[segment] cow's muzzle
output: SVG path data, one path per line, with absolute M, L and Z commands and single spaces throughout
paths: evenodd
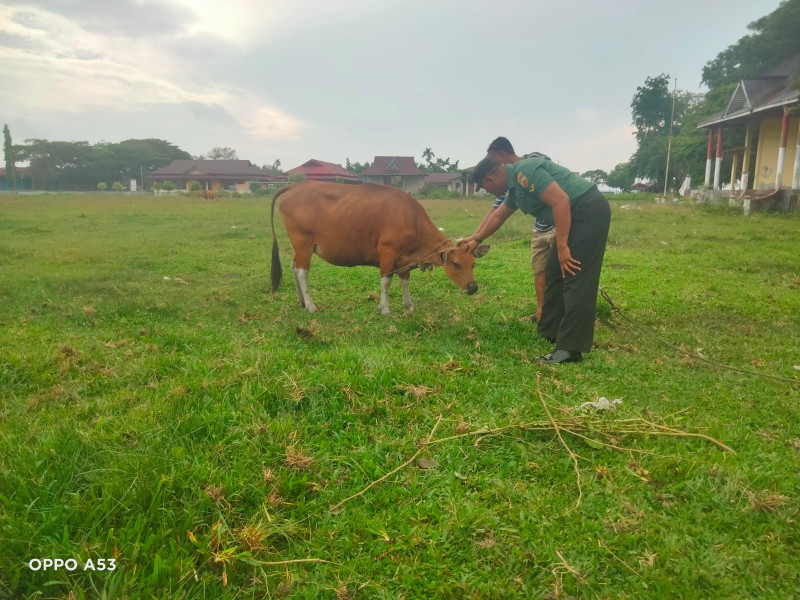
M 466 290 L 465 290 L 467 295 L 472 295 L 478 291 L 478 287 L 477 283 L 473 282 L 468 284 Z

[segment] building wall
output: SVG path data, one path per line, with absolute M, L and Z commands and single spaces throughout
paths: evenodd
M 780 140 L 782 118 L 777 118 L 761 120 L 755 168 L 753 189 L 774 189 Z M 800 118 L 790 118 L 789 127 L 781 188 L 791 188 L 793 169 L 798 140 L 798 126 Z
M 422 189 L 424 182 L 424 175 L 405 175 L 401 176 L 394 176 L 395 177 L 399 177 L 399 188 L 409 193 L 414 193 Z M 366 182 L 375 184 L 391 186 L 393 176 L 388 175 L 365 175 L 364 177 Z

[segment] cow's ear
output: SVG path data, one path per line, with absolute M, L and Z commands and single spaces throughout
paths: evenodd
M 473 256 L 477 259 L 481 258 L 487 254 L 490 248 L 490 245 L 482 244 L 477 247 L 473 253 Z
M 441 265 L 445 264 L 447 260 L 447 258 L 449 251 L 438 252 L 438 258 L 440 262 Z

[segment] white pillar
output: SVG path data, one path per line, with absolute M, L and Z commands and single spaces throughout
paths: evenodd
M 717 149 L 715 165 L 714 178 L 714 189 L 719 190 L 720 188 L 722 152 L 722 145 L 723 131 L 721 125 L 718 130 L 717 145 Z
M 742 191 L 746 194 L 749 184 L 749 176 L 750 162 L 751 148 L 752 132 L 751 125 L 749 122 L 746 128 L 745 143 L 742 170 Z
M 785 157 L 788 132 L 789 115 L 786 107 L 784 107 L 784 113 L 782 122 L 781 137 L 776 170 L 776 178 L 775 189 L 778 190 L 781 188 L 783 178 Z
M 712 156 L 713 148 L 713 129 L 709 128 L 709 137 L 707 153 L 707 157 L 704 186 L 708 187 L 711 182 Z
M 792 189 L 800 189 L 800 123 L 799 121 L 798 126 L 797 144 L 793 172 L 792 185 Z

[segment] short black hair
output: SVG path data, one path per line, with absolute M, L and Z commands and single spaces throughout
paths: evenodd
M 476 184 L 476 190 L 482 188 L 484 178 L 502 164 L 491 156 L 488 155 L 478 163 L 474 169 L 472 177 L 472 181 Z
M 513 147 L 509 140 L 505 137 L 500 136 L 491 142 L 486 152 L 501 152 L 509 154 L 515 154 Z

